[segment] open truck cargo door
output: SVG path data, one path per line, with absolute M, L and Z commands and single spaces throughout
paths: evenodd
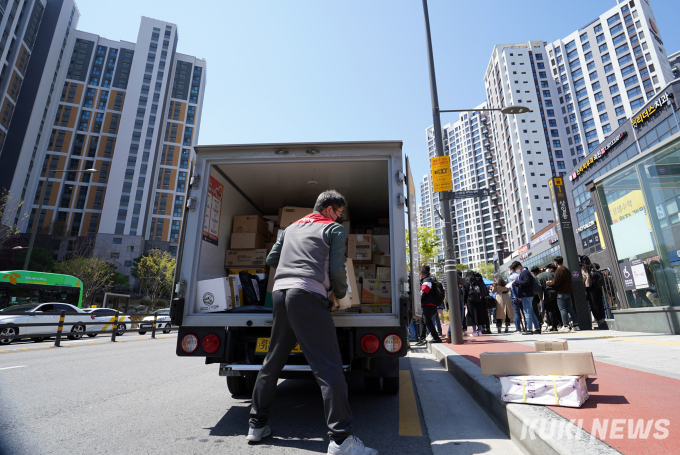
M 418 250 L 417 223 L 418 218 L 415 185 L 413 179 L 408 156 L 406 158 L 406 174 L 408 218 L 408 239 L 410 268 L 409 269 L 410 277 L 409 281 L 411 309 L 414 315 L 422 315 L 421 301 L 419 289 L 419 270 L 420 270 Z

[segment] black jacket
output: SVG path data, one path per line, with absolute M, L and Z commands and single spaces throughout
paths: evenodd
M 421 306 L 426 305 L 438 306 L 434 301 L 433 292 L 434 294 L 433 287 L 434 287 L 433 282 L 436 281 L 435 278 L 429 275 L 421 280 Z
M 529 297 L 533 297 L 534 294 L 533 289 L 533 283 L 535 278 L 533 276 L 527 268 L 523 268 L 518 279 L 514 282 L 517 289 L 516 293 L 519 298 Z

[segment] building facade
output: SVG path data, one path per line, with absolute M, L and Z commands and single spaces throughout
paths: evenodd
M 206 61 L 177 52 L 177 25 L 142 16 L 136 42 L 114 41 L 87 32 L 74 30 L 78 13 L 73 3 L 49 1 L 35 46 L 47 47 L 44 69 L 36 67 L 36 96 L 19 123 L 14 119 L 5 144 L 11 143 L 17 157 L 14 169 L 4 169 L 12 196 L 24 200 L 23 212 L 15 221 L 21 232 L 30 233 L 35 223 L 40 233 L 68 239 L 96 238 L 95 252 L 118 265 L 118 272 L 129 275 L 132 260 L 152 246 L 174 253 L 177 247 L 194 146 L 197 142 L 206 78 Z M 90 168 L 99 170 L 93 175 L 72 172 Z M 53 17 L 54 26 L 48 29 L 46 19 Z M 47 14 L 57 3 L 63 4 L 57 11 Z M 43 206 L 41 213 L 37 214 L 41 193 Z

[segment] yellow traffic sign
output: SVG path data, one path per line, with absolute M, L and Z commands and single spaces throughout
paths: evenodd
M 450 156 L 442 156 L 440 157 L 435 157 L 431 158 L 432 186 L 432 192 L 452 191 L 453 189 L 450 166 Z

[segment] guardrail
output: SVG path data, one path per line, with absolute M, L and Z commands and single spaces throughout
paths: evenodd
M 60 347 L 62 336 L 72 337 L 76 335 L 78 340 L 85 335 L 111 334 L 111 342 L 116 342 L 116 338 L 121 331 L 121 326 L 130 324 L 130 328 L 125 328 L 124 333 L 130 331 L 139 333 L 142 335 L 147 332 L 151 332 L 151 338 L 156 338 L 156 333 L 159 324 L 164 325 L 170 324 L 170 321 L 157 322 L 158 314 L 153 314 L 153 322 L 149 321 L 127 321 L 123 319 L 126 317 L 148 317 L 152 315 L 142 313 L 122 314 L 116 311 L 116 315 L 111 317 L 111 321 L 93 321 L 89 323 L 83 320 L 71 322 L 65 322 L 66 312 L 62 310 L 60 315 L 56 333 L 46 333 L 22 334 L 20 329 L 14 335 L 4 334 L 3 331 L 10 328 L 33 327 L 55 327 L 55 322 L 43 323 L 20 323 L 0 324 L 0 340 L 10 339 L 10 340 L 27 338 L 35 340 L 36 339 L 42 340 L 48 338 L 55 337 L 54 347 Z M 106 330 L 90 331 L 84 330 L 75 332 L 67 332 L 64 336 L 63 331 L 64 326 L 84 326 L 85 330 L 87 325 L 102 325 L 105 327 L 111 324 L 112 330 Z M 170 333 L 173 329 L 173 327 L 163 329 L 163 333 Z M 91 314 L 75 313 L 84 317 L 91 317 Z M 31 317 L 45 317 L 54 315 L 31 315 Z M 151 324 L 151 327 L 141 327 L 142 324 Z M 133 323 L 138 325 L 137 329 L 132 328 Z

